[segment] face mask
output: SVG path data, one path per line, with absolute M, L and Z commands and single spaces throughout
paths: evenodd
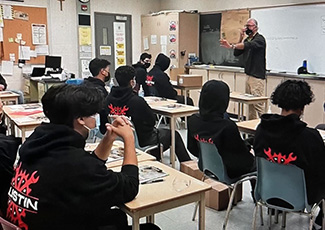
M 151 63 L 145 63 L 144 66 L 146 69 L 150 67 Z
M 100 123 L 100 117 L 98 113 L 95 115 L 94 115 L 96 122 L 96 126 L 93 128 L 92 129 L 88 127 L 86 125 L 82 125 L 88 130 L 88 135 L 86 139 L 90 139 L 90 140 L 94 139 L 94 138 L 99 131 Z
M 254 32 L 248 28 L 247 27 L 245 32 L 248 36 L 252 34 Z
M 107 77 L 106 75 L 104 81 L 107 82 L 110 80 L 110 72 L 108 72 Z

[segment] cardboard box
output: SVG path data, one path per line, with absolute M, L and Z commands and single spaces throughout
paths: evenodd
M 198 75 L 182 74 L 178 74 L 177 77 L 177 84 L 180 86 L 184 86 L 189 87 L 193 86 L 197 87 L 201 87 L 202 85 L 202 75 Z
M 205 197 L 206 202 L 206 206 L 216 210 L 223 210 L 227 208 L 229 200 L 228 190 L 228 186 L 224 185 L 224 184 L 212 179 L 207 179 L 203 182 L 207 183 L 212 186 L 212 189 L 206 192 L 206 199 Z M 193 160 L 190 161 L 182 162 L 180 166 L 180 171 L 197 179 L 201 180 L 203 176 L 203 172 L 200 171 L 198 167 L 197 161 Z M 233 203 L 235 204 L 240 201 L 241 201 L 242 197 L 242 185 L 238 185 L 236 190 L 237 190 Z
M 182 162 L 180 166 L 180 171 L 185 173 L 186 174 L 191 176 L 199 180 L 201 180 L 203 176 L 203 171 L 202 173 L 198 167 L 197 162 L 197 161 L 192 160 L 190 161 Z
M 170 69 L 170 75 L 169 73 L 170 80 L 175 81 L 177 81 L 177 75 L 179 74 L 183 74 L 187 73 L 184 71 L 186 71 L 184 67 L 182 68 L 176 68 Z
M 212 186 L 212 189 L 206 192 L 205 202 L 206 206 L 219 211 L 227 209 L 228 203 L 229 201 L 228 186 L 225 185 L 219 182 L 212 179 L 206 179 L 204 182 Z M 242 185 L 238 185 L 240 186 L 237 186 L 236 192 L 233 204 L 237 204 L 237 202 L 241 201 L 242 197 Z

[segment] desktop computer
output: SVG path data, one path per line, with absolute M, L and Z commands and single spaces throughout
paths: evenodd
M 51 69 L 46 72 L 47 77 L 48 76 L 50 76 L 50 74 L 60 74 L 62 72 L 61 63 L 61 56 L 45 56 L 45 68 L 49 68 Z

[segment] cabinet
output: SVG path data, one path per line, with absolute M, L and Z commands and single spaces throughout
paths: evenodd
M 197 75 L 201 75 L 202 77 L 202 87 L 207 80 L 208 82 L 208 71 L 201 69 L 190 69 L 189 72 L 189 74 Z M 199 100 L 201 89 L 195 89 L 190 91 L 190 96 L 193 100 L 195 106 L 198 106 L 199 102 Z
M 141 29 L 142 41 L 142 51 L 152 54 L 153 62 L 159 53 L 163 53 L 171 58 L 171 64 L 175 68 L 183 67 L 188 61 L 188 54 L 193 53 L 198 57 L 199 37 L 199 13 L 174 12 L 166 12 L 156 15 L 141 15 L 141 23 L 142 31 Z
M 268 76 L 266 80 L 266 96 L 268 96 L 270 98 L 272 94 L 277 86 L 284 81 L 284 77 L 274 76 Z M 272 113 L 276 113 L 280 114 L 281 110 L 277 105 L 274 105 L 272 104 L 270 99 L 269 98 L 268 106 L 269 104 Z

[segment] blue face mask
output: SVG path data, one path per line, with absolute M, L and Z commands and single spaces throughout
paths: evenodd
M 90 139 L 90 140 L 94 139 L 94 138 L 97 134 L 99 132 L 100 122 L 100 117 L 98 113 L 92 116 L 91 117 L 95 118 L 96 122 L 96 126 L 94 128 L 90 128 L 85 125 L 83 125 L 88 131 L 88 135 L 86 139 Z

